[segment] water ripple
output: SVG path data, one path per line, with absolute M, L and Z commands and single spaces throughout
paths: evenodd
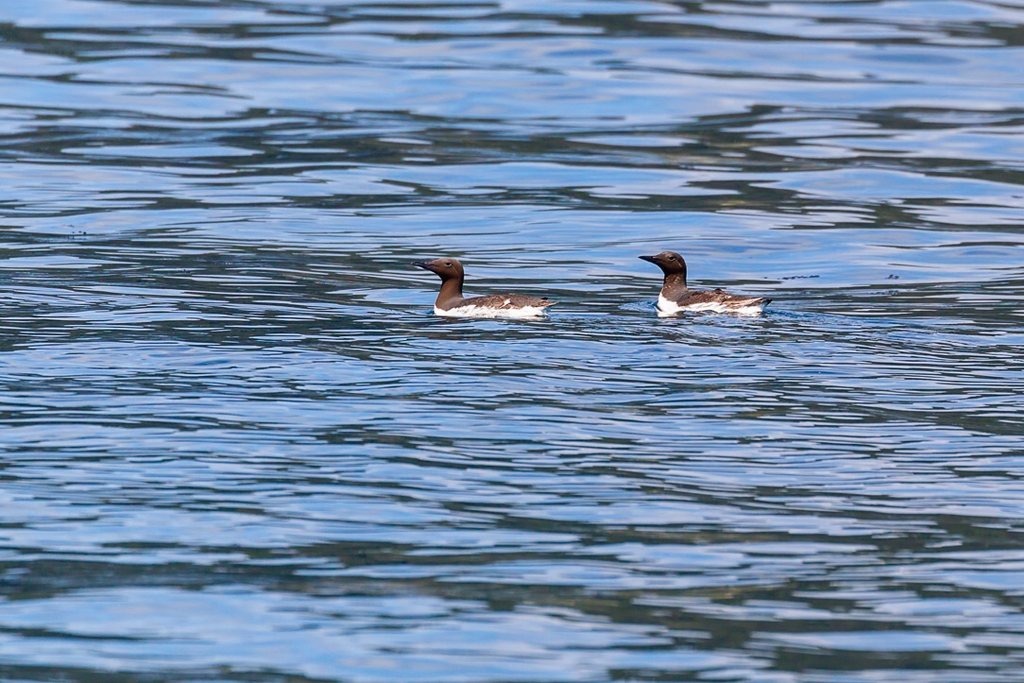
M 963 0 L 790 3 L 601 1 L 341 4 L 317 1 L 41 0 L 0 9 L 0 472 L 0 672 L 9 680 L 426 681 L 718 680 L 781 683 L 1018 681 L 1021 662 L 1024 383 L 1021 245 L 1022 10 L 1002 3 Z M 468 294 L 514 289 L 558 300 L 547 321 L 447 320 L 430 315 L 438 281 L 409 264 L 444 253 L 464 259 Z M 635 256 L 667 247 L 686 255 L 691 283 L 773 297 L 764 316 L 654 315 L 660 274 Z

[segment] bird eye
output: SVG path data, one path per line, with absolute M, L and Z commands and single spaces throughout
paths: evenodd
M 670 256 L 669 259 L 670 260 L 674 261 L 675 259 L 675 257 L 674 256 Z
M 445 264 L 446 266 L 450 266 L 453 264 L 449 261 L 446 261 Z

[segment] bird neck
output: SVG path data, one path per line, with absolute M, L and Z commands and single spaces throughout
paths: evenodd
M 464 299 L 462 291 L 464 277 L 451 277 L 442 281 L 442 285 L 435 303 L 437 308 L 448 309 Z
M 662 295 L 666 298 L 672 300 L 678 300 L 687 290 L 686 274 L 684 273 L 674 273 L 665 275 L 662 291 Z

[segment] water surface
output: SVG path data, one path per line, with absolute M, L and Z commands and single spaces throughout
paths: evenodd
M 1016 683 L 1024 666 L 1024 264 L 1024 71 L 1024 9 L 1012 3 L 958 0 L 787 3 L 580 1 L 433 2 L 35 0 L 3 3 L 0 13 L 0 673 L 6 680 L 455 682 L 736 681 L 767 683 Z M 430 315 L 437 280 L 409 263 L 443 254 L 464 259 L 470 295 L 513 289 L 559 300 L 546 321 L 444 320 Z M 668 248 L 686 255 L 692 282 L 774 298 L 764 317 L 655 317 L 658 271 L 635 256 Z

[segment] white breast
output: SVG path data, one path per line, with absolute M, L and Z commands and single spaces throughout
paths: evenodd
M 470 305 L 446 310 L 441 309 L 435 306 L 434 311 L 435 315 L 447 317 L 488 318 L 510 318 L 521 319 L 536 318 L 546 316 L 547 312 L 545 307 L 497 308 Z
M 670 300 L 659 294 L 657 305 L 657 309 L 660 317 L 664 317 L 674 315 L 685 310 L 674 301 Z

